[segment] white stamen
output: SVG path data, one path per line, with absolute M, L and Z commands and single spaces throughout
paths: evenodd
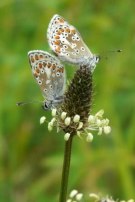
M 102 125 L 102 121 L 99 119 L 97 119 L 96 122 L 96 124 L 98 127 Z
M 80 139 L 81 137 L 81 132 L 79 131 L 77 131 L 77 135 Z
M 52 109 L 52 116 L 55 117 L 56 115 L 57 110 L 56 109 Z
M 83 126 L 83 122 L 79 122 L 78 128 L 76 129 L 81 129 Z
M 109 134 L 111 131 L 111 127 L 109 126 L 105 126 L 103 129 L 105 134 Z
M 53 126 L 56 120 L 56 118 L 52 118 L 51 122 L 50 122 Z
M 72 190 L 70 194 L 70 198 L 76 197 L 74 196 L 79 192 L 76 190 Z
M 107 126 L 109 124 L 109 120 L 107 119 L 103 119 L 102 122 L 102 126 Z
M 94 123 L 95 121 L 95 117 L 93 115 L 89 115 L 88 119 L 88 123 Z
M 66 117 L 67 113 L 66 112 L 62 112 L 61 114 L 61 118 L 63 121 Z
M 78 123 L 80 120 L 80 115 L 78 115 L 76 114 L 73 119 L 74 124 L 75 123 Z
M 100 199 L 98 195 L 94 193 L 90 193 L 89 196 L 89 197 L 94 198 L 98 200 Z
M 66 133 L 64 136 L 64 140 L 67 141 L 68 141 L 70 137 L 70 133 Z
M 40 124 L 43 124 L 45 122 L 46 118 L 47 117 L 43 116 L 40 118 Z
M 51 131 L 52 131 L 53 127 L 53 123 L 49 122 L 48 125 L 48 130 Z
M 95 116 L 99 118 L 103 118 L 102 117 L 104 113 L 104 110 L 102 109 L 98 112 L 97 112 Z
M 134 199 L 130 199 L 126 202 L 134 202 Z
M 65 121 L 64 122 L 66 126 L 69 126 L 71 122 L 71 118 L 69 117 L 65 118 Z
M 103 131 L 103 128 L 101 127 L 99 127 L 98 135 L 101 135 Z
M 72 199 L 69 199 L 65 202 L 72 202 Z
M 93 137 L 92 133 L 88 133 L 86 139 L 87 142 L 92 142 L 93 138 Z
M 76 196 L 76 200 L 79 201 L 82 199 L 83 195 L 82 193 L 78 193 Z
M 106 125 L 110 124 L 109 123 L 109 119 L 106 118 L 105 121 Z

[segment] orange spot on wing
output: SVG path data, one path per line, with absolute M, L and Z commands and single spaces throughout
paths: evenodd
M 39 58 L 37 54 L 35 54 L 35 60 L 38 60 Z
M 64 72 L 64 68 L 62 68 L 64 67 L 60 68 L 59 67 L 58 72 L 63 73 Z
M 34 75 L 37 79 L 38 75 L 36 72 L 35 73 L 34 71 Z
M 59 39 L 61 38 L 57 35 L 53 38 L 58 39 Z
M 52 66 L 53 71 L 54 69 L 55 71 L 56 66 L 54 63 Z
M 40 71 L 37 67 L 36 70 L 35 70 L 38 75 L 40 72 Z
M 51 67 L 51 63 L 48 63 L 47 66 L 49 69 Z
M 55 45 L 60 45 L 60 40 L 57 40 L 55 41 L 54 42 Z
M 76 32 L 75 29 L 72 29 L 71 32 L 73 34 L 77 33 Z
M 41 70 L 42 67 L 42 63 L 38 63 L 40 64 L 38 65 Z
M 46 65 L 46 63 L 44 61 L 43 64 L 44 68 Z
M 56 53 L 60 53 L 60 47 L 57 47 L 55 50 Z
M 70 33 L 70 29 L 66 28 L 65 31 L 68 33 Z
M 61 17 L 59 20 L 60 23 L 64 23 L 64 21 Z
M 64 68 L 62 66 L 61 70 L 62 74 L 64 72 Z
M 61 33 L 61 31 L 59 30 L 56 32 L 59 36 Z
M 33 64 L 34 62 L 35 61 L 33 56 L 32 55 L 30 59 Z
M 41 53 L 39 56 L 42 60 L 43 56 Z
M 56 69 L 58 70 L 56 71 L 60 73 L 62 71 L 60 69 Z
M 60 29 L 62 33 L 63 31 L 64 33 L 64 29 Z

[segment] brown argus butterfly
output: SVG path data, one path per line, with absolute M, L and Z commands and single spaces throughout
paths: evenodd
M 93 72 L 99 60 L 99 56 L 96 55 L 91 52 L 83 41 L 80 34 L 75 27 L 71 25 L 62 17 L 56 14 L 53 17 L 49 24 L 47 34 L 48 42 L 51 48 L 61 60 L 75 64 L 81 66 L 81 65 L 85 65 L 89 68 L 90 68 L 92 72 Z
M 49 109 L 54 108 L 63 101 L 63 97 L 65 86 L 65 79 L 66 81 L 65 74 L 65 70 L 63 66 L 58 59 L 47 52 L 39 50 L 34 50 L 28 52 L 29 59 L 32 70 L 33 75 L 41 89 L 42 93 L 45 98 L 44 104 L 43 107 L 45 109 Z

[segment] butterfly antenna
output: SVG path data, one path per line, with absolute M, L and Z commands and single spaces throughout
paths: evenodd
M 16 105 L 18 106 L 22 106 L 27 104 L 36 103 L 42 103 L 42 101 L 32 101 L 24 102 L 26 101 L 22 102 L 24 101 L 20 102 L 17 102 Z
M 122 49 L 118 49 L 116 50 L 109 50 L 108 52 L 112 53 L 116 53 L 124 51 Z
M 101 60 L 103 57 L 104 59 L 108 59 L 108 55 L 112 54 L 113 53 L 120 53 L 124 50 L 120 49 L 116 49 L 118 50 L 110 50 L 102 52 L 103 53 L 99 55 Z

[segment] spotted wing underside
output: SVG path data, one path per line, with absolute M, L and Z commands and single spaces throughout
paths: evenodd
M 93 56 L 93 55 L 88 48 L 81 38 L 80 34 L 75 27 L 66 22 L 64 18 L 58 15 L 54 15 L 48 27 L 47 36 L 49 44 L 52 50 L 57 54 L 59 58 L 65 61 L 70 62 L 74 64 L 78 64 L 83 63 L 84 60 Z
M 34 51 L 29 51 L 28 54 L 29 59 L 32 70 L 32 72 L 41 90 L 44 97 L 48 100 L 55 100 L 56 97 L 62 96 L 64 92 L 65 82 L 65 70 L 63 66 L 58 59 L 47 52 L 40 50 L 32 50 Z

